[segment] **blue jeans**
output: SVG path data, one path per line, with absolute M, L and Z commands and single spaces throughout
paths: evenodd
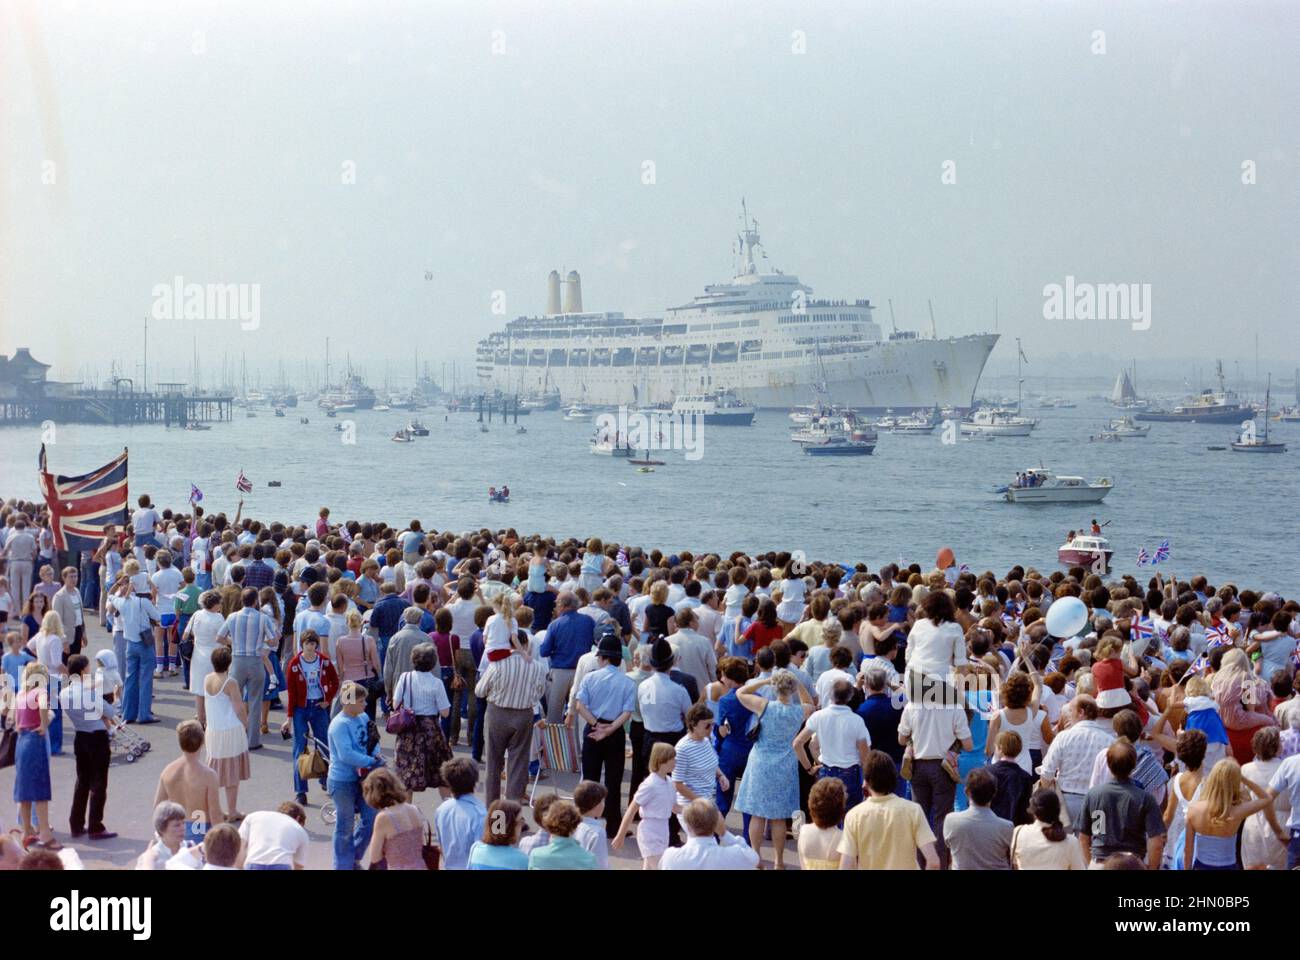
M 355 870 L 365 853 L 371 838 L 376 811 L 364 802 L 360 782 L 328 780 L 327 789 L 335 805 L 337 816 L 334 826 L 333 839 L 333 870 Z
M 824 765 L 820 768 L 818 779 L 833 777 L 840 780 L 846 788 L 847 796 L 845 808 L 846 812 L 863 801 L 863 773 L 861 765 L 855 765 L 849 768 L 835 767 Z
M 482 761 L 485 742 L 484 729 L 484 722 L 487 705 L 487 698 L 477 698 L 477 709 L 471 731 L 471 754 L 475 761 Z
M 156 660 L 153 645 L 136 641 L 126 643 L 126 668 L 124 680 L 123 709 L 123 718 L 128 722 L 152 718 L 152 701 L 153 671 Z
M 80 589 L 83 611 L 94 611 L 98 609 L 100 585 L 99 581 L 101 564 L 88 561 L 83 563 L 80 573 Z
M 307 793 L 309 785 L 298 773 L 297 760 L 305 748 L 308 729 L 318 742 L 327 749 L 329 718 L 329 710 L 325 707 L 318 704 L 310 706 L 302 706 L 295 709 L 292 718 L 293 740 L 293 777 L 295 793 Z M 322 786 L 329 788 L 322 779 Z
M 1300 828 L 1292 828 L 1290 832 L 1290 839 L 1288 847 L 1287 870 L 1293 870 L 1300 865 Z

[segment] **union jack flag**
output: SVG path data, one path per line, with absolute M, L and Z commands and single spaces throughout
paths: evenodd
M 1144 566 L 1152 562 L 1147 552 L 1144 547 L 1140 547 L 1137 559 L 1137 566 Z
M 1145 646 L 1155 637 L 1157 631 L 1151 618 L 1147 617 L 1141 617 L 1132 626 L 1133 637 L 1134 641 Z
M 1207 651 L 1219 646 L 1230 645 L 1233 643 L 1226 623 L 1218 626 L 1212 624 L 1206 627 Z
M 253 487 L 251 481 L 247 478 L 242 470 L 241 470 L 236 481 L 236 486 L 237 490 L 243 493 L 248 493 L 252 491 Z
M 196 504 L 202 501 L 203 497 L 203 493 L 193 482 L 191 485 L 190 504 Z
M 42 444 L 39 456 L 39 477 L 41 489 L 50 513 L 50 525 L 55 547 L 60 550 L 75 551 L 95 550 L 99 545 L 109 524 L 123 526 L 127 523 L 128 481 L 128 455 L 125 447 L 121 455 L 93 472 L 72 478 L 48 473 L 46 448 Z
M 1150 562 L 1154 565 L 1169 559 L 1170 555 L 1170 549 L 1169 540 L 1165 538 L 1157 548 Z
M 1202 654 L 1192 664 L 1188 672 L 1193 674 L 1202 673 L 1209 667 L 1209 659 L 1208 654 Z

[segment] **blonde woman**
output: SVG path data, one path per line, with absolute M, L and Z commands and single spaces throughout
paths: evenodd
M 1189 805 L 1186 815 L 1186 837 L 1183 867 L 1188 870 L 1237 870 L 1236 839 L 1237 831 L 1248 817 L 1263 811 L 1274 837 L 1284 846 L 1289 843 L 1289 835 L 1277 823 L 1272 799 L 1265 788 L 1243 778 L 1240 765 L 1233 758 L 1224 758 L 1211 770 L 1203 785 L 1200 797 Z M 1242 785 L 1255 795 L 1255 799 L 1248 799 Z
M 20 689 L 8 707 L 9 724 L 16 730 L 14 802 L 18 805 L 23 847 L 37 846 L 53 850 L 61 849 L 51 830 L 48 806 L 52 796 L 47 738 L 51 716 L 49 696 L 49 672 L 42 663 L 34 662 L 26 665 L 23 671 Z
M 1235 647 L 1223 656 L 1220 667 L 1211 680 L 1211 691 L 1219 709 L 1219 714 L 1228 735 L 1232 756 L 1240 763 L 1250 762 L 1253 758 L 1251 742 L 1254 733 L 1259 727 L 1275 726 L 1277 721 L 1269 710 L 1270 691 L 1267 682 L 1254 675 L 1247 653 Z
M 347 614 L 347 633 L 335 641 L 335 661 L 341 683 L 355 681 L 367 689 L 366 714 L 374 720 L 377 699 L 382 689 L 382 683 L 373 683 L 373 679 L 381 677 L 382 669 L 373 638 L 363 633 L 363 620 L 360 612 L 352 611 Z M 337 713 L 341 701 L 336 700 L 334 712 Z
M 51 755 L 62 755 L 62 713 L 59 703 L 59 692 L 68 672 L 63 660 L 69 651 L 62 621 L 58 613 L 50 611 L 42 618 L 40 630 L 35 634 L 30 645 L 39 663 L 45 667 L 49 681 L 49 696 L 51 715 L 48 730 Z
M 247 706 L 229 672 L 232 658 L 230 648 L 222 645 L 212 652 L 211 659 L 212 670 L 203 681 L 207 722 L 204 740 L 207 751 L 206 763 L 218 774 L 219 785 L 225 789 L 229 821 L 239 821 L 244 815 L 237 810 L 239 783 L 251 777 L 248 745 L 247 722 Z

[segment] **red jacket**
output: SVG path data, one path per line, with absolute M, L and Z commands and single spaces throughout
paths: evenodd
M 294 710 L 307 704 L 307 684 L 300 665 L 301 652 L 291 659 L 285 671 L 288 694 L 287 714 L 292 718 Z M 323 700 L 328 704 L 338 692 L 340 684 L 337 672 L 331 660 L 323 653 L 318 653 L 318 657 L 321 662 L 321 683 L 323 691 Z

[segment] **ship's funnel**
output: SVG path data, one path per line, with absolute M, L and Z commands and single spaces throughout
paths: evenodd
M 552 270 L 548 276 L 547 283 L 547 298 L 546 315 L 551 316 L 561 314 L 561 283 L 560 276 L 557 270 Z
M 577 271 L 570 271 L 565 281 L 563 312 L 567 314 L 583 313 L 580 281 L 580 277 Z

